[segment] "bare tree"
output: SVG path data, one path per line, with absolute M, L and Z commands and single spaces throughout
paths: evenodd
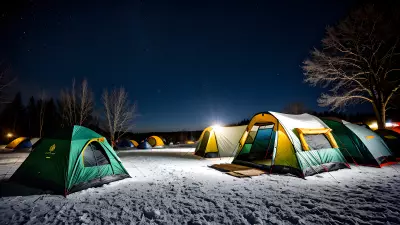
M 372 104 L 378 122 L 379 128 L 384 128 L 386 113 L 395 96 L 400 95 L 399 56 L 399 43 L 400 37 L 398 29 L 399 25 L 399 18 L 395 14 L 379 12 L 373 5 L 368 5 L 353 12 L 346 18 L 334 27 L 327 27 L 326 34 L 322 41 L 322 50 L 314 49 L 311 53 L 311 58 L 304 61 L 303 69 L 305 77 L 305 81 L 313 86 L 320 85 L 329 89 L 329 93 L 323 93 L 318 100 L 319 105 L 324 107 L 328 106 L 333 110 L 341 110 L 350 105 L 358 104 L 368 102 Z
M 79 91 L 76 90 L 75 84 L 75 80 L 73 78 L 72 86 L 71 90 L 65 90 L 61 91 L 61 96 L 62 116 L 63 120 L 66 125 L 72 126 L 76 124 L 82 125 L 92 113 L 94 104 L 93 99 L 93 95 L 90 89 L 89 89 L 87 80 L 85 78 L 82 82 Z
M 300 102 L 294 102 L 287 105 L 283 108 L 283 112 L 285 113 L 292 114 L 301 114 L 309 112 L 309 111 L 305 105 L 304 103 Z
M 112 143 L 133 128 L 133 120 L 135 116 L 135 111 L 136 105 L 130 103 L 128 98 L 128 94 L 123 87 L 117 89 L 113 89 L 110 94 L 107 89 L 104 90 L 102 96 L 102 101 L 104 108 L 107 124 L 106 129 L 110 134 L 110 138 Z
M 39 137 L 42 137 L 43 128 L 44 120 L 45 111 L 46 107 L 45 93 L 43 90 L 40 96 L 40 103 L 39 120 Z

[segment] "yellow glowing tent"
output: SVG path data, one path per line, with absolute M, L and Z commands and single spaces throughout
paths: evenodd
M 160 137 L 156 136 L 152 136 L 148 138 L 147 141 L 152 147 L 162 147 L 164 146 L 164 142 L 163 141 Z
M 224 157 L 233 157 L 234 155 L 233 151 L 234 151 L 239 141 L 245 130 L 246 126 L 222 127 L 212 126 L 205 129 L 202 133 L 200 137 L 195 151 L 195 155 L 207 158 Z
M 130 140 L 134 146 L 135 147 L 137 147 L 139 145 L 138 142 L 137 142 L 134 140 Z
M 329 127 L 322 121 L 318 118 L 309 114 L 294 115 L 272 112 L 263 112 L 255 115 L 251 120 L 240 140 L 233 163 L 254 167 L 269 171 L 295 174 L 302 177 L 326 171 L 349 167 L 338 147 Z

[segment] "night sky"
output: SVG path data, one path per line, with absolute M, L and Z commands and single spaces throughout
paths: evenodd
M 325 0 L 317 1 L 268 1 L 264 0 L 242 1 L 99 1 L 88 3 L 55 3 L 51 1 L 32 1 L 20 4 L 12 0 L 2 1 L 0 18 L 1 32 L 0 55 L 2 60 L 7 62 L 18 79 L 13 90 L 20 90 L 26 102 L 31 95 L 38 96 L 41 89 L 57 99 L 61 88 L 69 87 L 74 76 L 78 80 L 86 77 L 96 97 L 96 111 L 101 112 L 100 96 L 103 89 L 122 85 L 128 90 L 130 99 L 138 104 L 138 114 L 135 132 L 202 129 L 216 122 L 223 124 L 237 122 L 261 111 L 279 111 L 290 102 L 303 102 L 313 110 L 321 111 L 316 102 L 322 89 L 310 87 L 302 82 L 303 76 L 300 66 L 313 46 L 319 47 L 326 26 L 334 23 L 345 15 L 352 6 L 352 1 Z

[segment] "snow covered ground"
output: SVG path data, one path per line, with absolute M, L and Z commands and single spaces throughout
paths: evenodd
M 32 190 L 0 198 L 0 224 L 170 224 L 331 224 L 400 224 L 400 164 L 379 169 L 375 168 L 354 166 L 351 170 L 345 169 L 329 173 L 325 173 L 301 179 L 296 177 L 279 175 L 266 175 L 250 178 L 236 178 L 207 167 L 212 164 L 228 162 L 228 159 L 218 159 L 208 160 L 200 159 L 192 155 L 193 149 L 161 149 L 163 150 L 126 151 L 118 153 L 132 178 L 71 194 L 66 198 L 57 195 L 37 194 Z M 2 179 L 7 179 L 26 156 L 26 153 L 0 154 L 0 172 Z M 2 182 L 2 195 L 9 195 L 18 189 Z

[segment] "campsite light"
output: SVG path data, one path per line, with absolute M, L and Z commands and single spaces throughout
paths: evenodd
M 386 121 L 385 126 L 388 128 L 399 126 L 397 123 L 387 122 Z M 374 129 L 378 129 L 378 127 L 377 122 L 374 122 L 369 125 L 370 128 L 376 130 Z
M 13 134 L 11 133 L 7 133 L 6 137 L 7 135 L 7 138 L 12 138 L 13 136 Z
M 368 126 L 372 129 L 377 129 L 378 127 L 377 122 L 374 122 L 372 123 Z
M 221 128 L 221 125 L 217 124 L 215 124 L 211 126 L 213 129 L 218 130 Z
M 385 126 L 386 124 L 386 127 L 391 128 L 399 126 L 399 124 L 395 122 L 386 122 Z

